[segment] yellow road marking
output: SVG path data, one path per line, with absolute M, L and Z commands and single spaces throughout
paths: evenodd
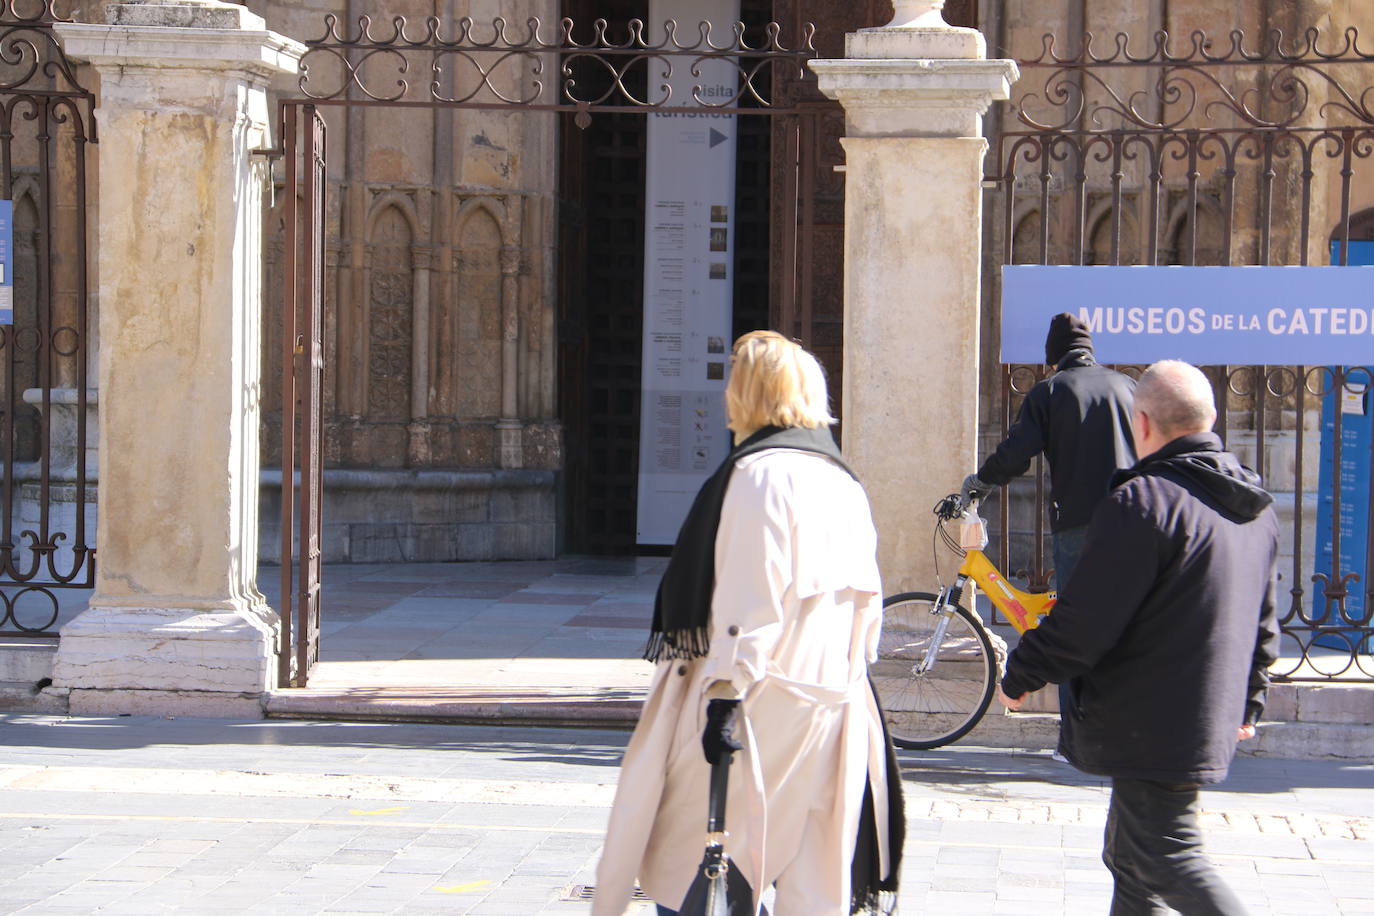
M 454 894 L 469 893 L 492 884 L 490 880 L 481 880 L 457 886 L 445 887 L 436 887 L 433 889 L 441 893 Z
M 405 806 L 369 810 L 361 809 L 349 809 L 348 814 L 355 816 L 382 816 L 408 810 Z

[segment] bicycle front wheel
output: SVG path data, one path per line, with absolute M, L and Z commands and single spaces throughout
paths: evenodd
M 987 628 L 963 606 L 951 605 L 936 613 L 937 595 L 921 592 L 910 592 L 885 598 L 884 623 L 876 662 L 869 669 L 885 712 L 894 744 L 907 749 L 931 749 L 954 742 L 974 728 L 988 708 L 996 686 L 998 666 Z M 942 634 L 932 656 L 930 650 L 937 634 Z M 929 655 L 930 666 L 921 670 Z

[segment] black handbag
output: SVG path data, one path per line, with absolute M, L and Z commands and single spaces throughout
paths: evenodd
M 706 847 L 698 872 L 679 909 L 679 916 L 754 916 L 754 893 L 748 882 L 725 851 L 725 818 L 729 773 L 733 752 L 722 752 L 719 762 L 713 765 L 711 773 Z

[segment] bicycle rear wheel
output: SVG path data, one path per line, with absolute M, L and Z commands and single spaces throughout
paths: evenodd
M 938 597 L 932 593 L 912 592 L 887 597 L 884 602 L 884 620 L 877 661 L 869 669 L 896 745 L 910 749 L 930 749 L 952 743 L 970 732 L 987 711 L 996 686 L 998 666 L 991 639 L 984 625 L 963 606 L 949 606 L 941 613 L 932 613 Z M 949 617 L 931 666 L 922 674 L 917 669 L 925 658 L 941 619 Z

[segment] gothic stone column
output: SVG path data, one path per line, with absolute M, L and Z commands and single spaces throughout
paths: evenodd
M 277 72 L 295 72 L 303 47 L 265 29 L 263 20 L 239 5 L 213 0 L 136 0 L 109 6 L 106 24 L 58 24 L 69 55 L 92 63 L 100 75 L 99 378 L 102 412 L 97 581 L 88 609 L 63 628 L 53 673 L 54 687 L 70 690 L 70 711 L 259 715 L 263 693 L 273 686 L 276 616 L 256 588 L 259 452 L 261 205 L 267 163 L 251 151 L 267 145 L 268 81 Z
M 822 92 L 843 104 L 846 115 L 844 394 L 844 450 L 867 486 L 879 534 L 879 559 L 887 593 L 933 585 L 930 507 L 976 468 L 981 238 L 982 165 L 987 144 L 981 133 L 981 118 L 993 100 L 1007 98 L 1018 71 L 1013 61 L 985 59 L 985 42 L 977 31 L 946 26 L 939 12 L 944 0 L 899 0 L 893 24 L 847 35 L 845 59 L 813 61 Z
M 523 467 L 523 422 L 518 416 L 519 352 L 520 329 L 519 322 L 519 280 L 521 261 L 521 250 L 508 246 L 500 250 L 501 282 L 502 348 L 501 415 L 496 424 L 498 440 L 499 466 L 505 469 L 517 469 Z

